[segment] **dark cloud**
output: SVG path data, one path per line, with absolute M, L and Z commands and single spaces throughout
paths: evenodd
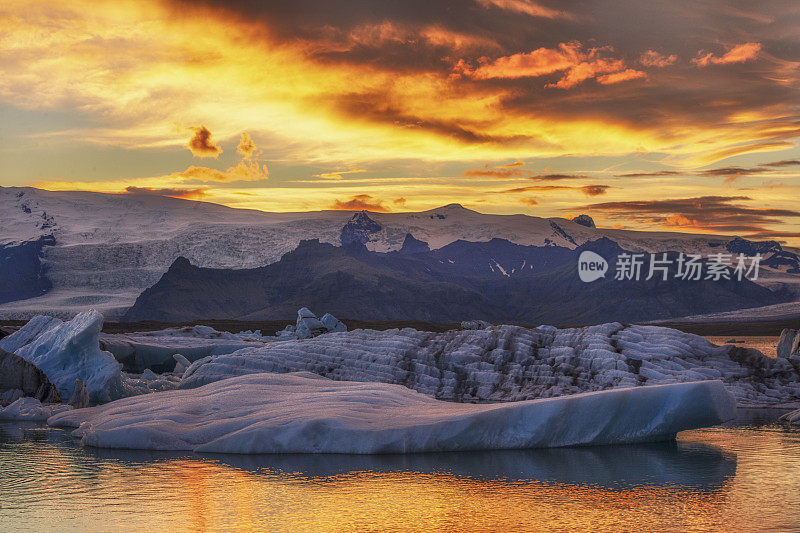
M 580 188 L 582 192 L 588 196 L 598 196 L 606 193 L 610 186 L 606 185 L 588 185 Z
M 188 147 L 196 157 L 211 157 L 216 158 L 222 153 L 223 149 L 212 142 L 211 137 L 211 132 L 203 125 L 193 128 L 194 134 L 189 141 Z
M 125 190 L 127 194 L 132 194 L 158 196 L 162 196 L 186 199 L 198 199 L 204 197 L 209 189 L 207 188 L 182 189 L 176 188 L 156 188 L 144 187 L 128 186 Z
M 535 185 L 508 189 L 496 192 L 503 194 L 516 194 L 528 192 L 543 192 L 565 190 L 577 190 L 582 192 L 587 196 L 593 197 L 605 194 L 610 187 L 611 186 L 595 184 L 595 185 L 576 186 L 558 185 Z
M 800 160 L 795 159 L 793 160 L 784 160 L 766 163 L 763 163 L 759 166 L 766 167 L 787 167 L 796 166 L 800 165 Z
M 642 172 L 636 172 L 621 174 L 617 175 L 617 177 L 630 177 L 634 178 L 645 177 L 657 177 L 679 175 L 685 174 L 684 172 L 672 170 L 660 170 L 662 171 Z
M 724 177 L 726 183 L 731 183 L 741 177 L 755 175 L 764 173 L 764 168 L 722 167 L 724 168 L 708 169 L 697 172 L 696 174 L 703 176 L 718 177 Z
M 742 204 L 752 199 L 746 196 L 704 196 L 692 198 L 595 203 L 583 206 L 579 209 L 601 212 L 610 218 L 631 219 L 638 222 L 656 223 L 674 227 L 690 227 L 712 231 L 725 232 L 767 232 L 771 230 L 763 225 L 781 223 L 783 219 L 800 217 L 800 211 L 769 208 L 753 208 Z
M 481 177 L 501 179 L 514 178 L 526 178 L 535 181 L 551 181 L 588 179 L 589 176 L 582 174 L 541 173 L 523 168 L 525 164 L 522 161 L 509 164 L 493 166 L 488 164 L 478 168 L 470 169 L 462 173 L 462 177 Z
M 348 200 L 335 200 L 332 209 L 346 211 L 357 211 L 364 210 L 376 212 L 387 212 L 391 211 L 387 207 L 383 205 L 383 201 L 377 199 L 367 194 L 359 194 L 353 196 Z
M 693 175 L 711 177 L 725 177 L 727 182 L 733 181 L 739 177 L 763 175 L 773 172 L 777 172 L 781 168 L 790 167 L 800 165 L 800 160 L 783 160 L 766 163 L 762 163 L 754 167 L 746 167 L 732 166 L 700 170 L 666 170 L 647 172 L 634 172 L 616 175 L 616 177 L 627 177 L 634 178 L 647 177 L 680 176 Z

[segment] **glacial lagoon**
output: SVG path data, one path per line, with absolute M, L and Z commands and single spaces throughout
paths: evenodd
M 668 531 L 795 531 L 800 529 L 800 431 L 776 424 L 777 410 L 740 410 L 738 420 L 723 426 L 680 433 L 676 442 L 641 445 L 441 454 L 383 455 L 209 455 L 101 450 L 81 447 L 67 432 L 38 424 L 9 422 L 0 424 L 0 523 L 5 531 L 79 530 L 84 531 L 264 530 L 273 531 L 570 531 L 597 530 Z

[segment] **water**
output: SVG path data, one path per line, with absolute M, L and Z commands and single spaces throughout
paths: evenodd
M 347 531 L 800 531 L 800 433 L 772 423 L 777 413 L 749 412 L 729 426 L 680 433 L 677 443 L 589 448 L 400 456 L 218 456 L 81 449 L 65 431 L 15 423 L 0 424 L 0 530 L 165 531 L 192 530 Z

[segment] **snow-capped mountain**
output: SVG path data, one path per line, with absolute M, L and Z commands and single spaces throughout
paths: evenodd
M 574 222 L 560 218 L 541 218 L 524 215 L 488 215 L 453 204 L 423 212 L 358 214 L 342 211 L 275 213 L 231 208 L 210 203 L 148 195 L 45 191 L 38 188 L 0 188 L 0 258 L 8 265 L 8 257 L 18 257 L 13 277 L 7 270 L 0 288 L 0 318 L 21 318 L 44 312 L 60 316 L 72 316 L 76 311 L 96 307 L 112 319 L 121 315 L 144 289 L 153 285 L 179 256 L 200 267 L 237 269 L 261 267 L 278 261 L 282 255 L 296 248 L 301 240 L 313 239 L 340 246 L 345 227 L 372 252 L 400 251 L 409 234 L 435 250 L 457 241 L 486 242 L 496 238 L 527 246 L 551 246 L 573 249 L 605 235 L 625 249 L 644 252 L 673 251 L 709 254 L 724 250 L 730 238 L 692 234 L 644 232 L 594 228 L 585 217 Z M 796 285 L 800 277 L 789 272 L 791 264 L 767 270 L 759 282 L 768 286 Z M 525 266 L 503 263 L 503 258 L 481 258 L 489 269 L 510 274 Z M 32 280 L 39 280 L 32 290 L 19 295 L 15 288 Z M 28 253 L 33 242 L 39 243 L 39 254 Z M 18 246 L 28 246 L 23 254 Z

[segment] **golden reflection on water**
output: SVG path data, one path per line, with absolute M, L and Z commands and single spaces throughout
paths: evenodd
M 335 456 L 269 458 L 142 454 L 80 449 L 62 435 L 44 439 L 0 440 L 0 470 L 5 481 L 0 488 L 0 530 L 57 530 L 326 531 L 705 531 L 796 530 L 800 525 L 800 434 L 773 428 L 708 429 L 683 433 L 677 446 L 592 448 L 404 458 Z

